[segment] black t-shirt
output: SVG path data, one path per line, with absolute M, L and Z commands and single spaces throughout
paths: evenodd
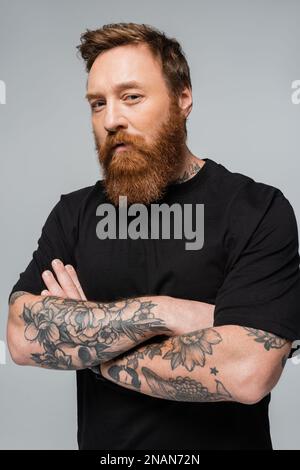
M 97 205 L 108 201 L 103 190 L 103 183 L 100 179 L 94 185 L 62 195 L 45 222 L 37 248 L 29 264 L 11 291 L 21 290 L 40 295 L 45 286 L 40 274 L 46 269 L 51 269 L 51 261 L 55 258 L 74 265 L 86 296 L 89 300 L 104 301 L 143 295 L 164 295 L 216 304 L 214 326 L 233 324 L 261 329 L 291 340 L 300 339 L 300 284 L 297 224 L 292 206 L 279 189 L 252 179 L 242 174 L 232 172 L 212 159 L 204 158 L 206 162 L 199 172 L 187 181 L 180 184 L 170 184 L 161 203 L 204 204 L 204 244 L 200 250 L 185 250 L 186 239 L 99 239 L 96 234 L 96 225 L 100 218 L 96 216 Z M 173 401 L 149 396 L 123 387 L 98 376 L 91 369 L 77 370 L 78 414 L 78 443 L 80 449 L 114 450 L 137 449 L 264 449 L 272 447 L 269 428 L 268 409 L 270 394 L 257 404 L 247 405 L 231 402 L 205 403 Z

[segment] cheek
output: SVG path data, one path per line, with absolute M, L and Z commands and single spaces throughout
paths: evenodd
M 92 122 L 92 126 L 94 131 L 95 132 L 99 133 L 99 129 L 100 131 L 103 126 L 102 122 L 102 118 L 101 120 L 100 115 L 93 115 L 91 122 Z
M 104 128 L 100 122 L 100 120 L 92 119 L 92 128 L 94 136 L 97 138 L 98 143 L 102 144 L 104 142 L 105 138 L 105 133 Z
M 153 139 L 157 138 L 157 136 L 160 130 L 162 125 L 165 121 L 165 114 L 161 112 L 143 113 L 140 112 L 133 116 L 129 123 L 130 127 L 132 127 L 134 133 L 135 131 L 144 138 L 147 144 L 153 144 Z
M 146 134 L 154 136 L 156 132 L 160 127 L 163 122 L 167 119 L 168 105 L 164 103 L 164 100 L 160 101 L 156 100 L 151 100 L 149 99 L 139 105 L 131 108 L 128 114 L 128 118 L 133 126 L 137 129 Z

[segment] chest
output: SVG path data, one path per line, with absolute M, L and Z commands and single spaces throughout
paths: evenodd
M 124 239 L 98 239 L 96 232 L 96 227 L 89 223 L 84 230 L 81 230 L 75 253 L 77 272 L 84 291 L 89 299 L 107 301 L 125 297 L 148 295 L 167 295 L 212 303 L 224 279 L 224 269 L 226 258 L 222 244 L 222 232 L 218 227 L 217 221 L 208 219 L 205 224 L 203 245 L 201 249 L 190 250 L 186 249 L 188 240 L 171 238 L 161 239 L 143 238 L 135 239 L 128 238 Z

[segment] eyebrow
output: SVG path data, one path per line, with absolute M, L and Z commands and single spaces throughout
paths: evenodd
M 116 91 L 119 91 L 130 88 L 140 88 L 143 86 L 138 81 L 132 80 L 133 81 L 129 81 L 120 83 L 114 87 L 115 92 Z M 88 100 L 95 98 L 99 98 L 101 95 L 101 93 L 97 93 L 99 92 L 95 93 L 86 93 L 85 98 Z

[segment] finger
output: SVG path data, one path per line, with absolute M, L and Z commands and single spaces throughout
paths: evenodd
M 77 288 L 65 267 L 62 261 L 58 259 L 54 259 L 51 263 L 56 275 L 58 282 L 68 298 L 72 298 L 76 299 L 81 300 L 81 298 L 80 294 L 77 289 Z
M 47 288 L 51 295 L 53 295 L 61 297 L 66 297 L 66 296 L 64 292 L 58 283 L 54 276 L 50 270 L 47 270 L 42 273 L 42 277 Z
M 68 264 L 69 265 L 65 265 L 65 267 L 69 274 L 78 291 L 80 294 L 82 300 L 87 300 L 80 283 L 75 269 L 73 266 Z
M 41 293 L 42 297 L 43 296 L 51 295 L 51 293 L 47 290 L 43 290 Z

